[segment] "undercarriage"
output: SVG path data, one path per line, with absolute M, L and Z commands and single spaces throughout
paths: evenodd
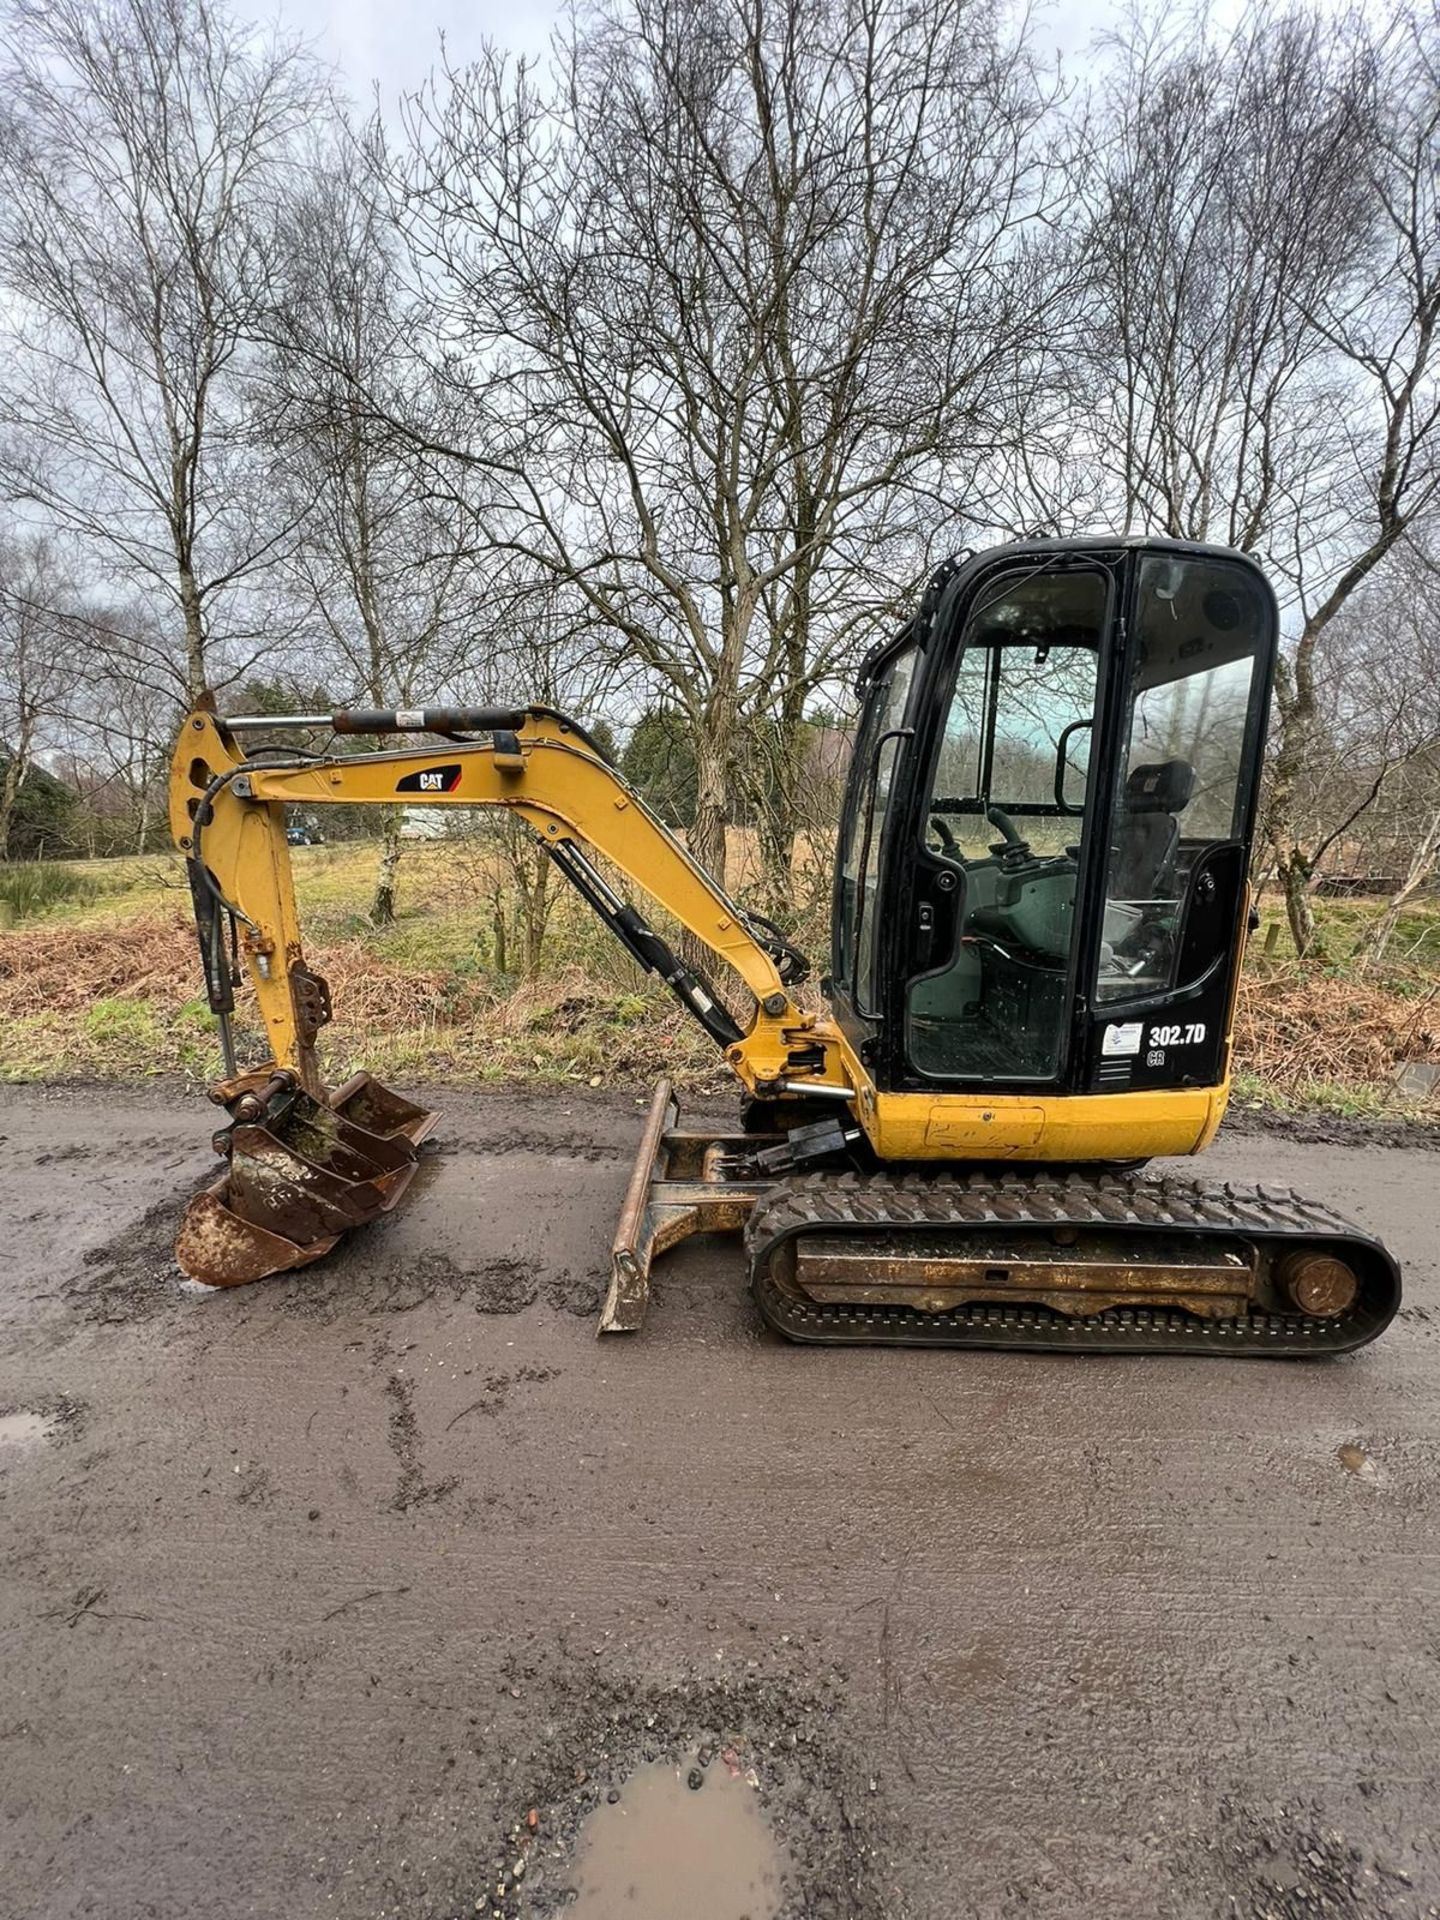
M 662 1080 L 652 1101 L 615 1236 L 600 1333 L 639 1332 L 646 1315 L 653 1261 L 686 1238 L 705 1233 L 743 1233 L 750 1287 L 768 1325 L 793 1341 L 1307 1357 L 1348 1351 L 1378 1336 L 1399 1307 L 1400 1274 L 1384 1247 L 1338 1215 L 1282 1189 L 1208 1185 L 1182 1177 L 1094 1167 L 878 1168 L 858 1131 L 833 1117 L 774 1134 L 682 1127 L 673 1086 Z M 215 1139 L 229 1172 L 192 1202 L 176 1245 L 181 1267 L 206 1284 L 232 1285 L 308 1264 L 328 1253 L 341 1233 L 391 1209 L 405 1191 L 435 1117 L 362 1075 L 319 1102 L 281 1075 L 254 1074 L 218 1087 L 234 1119 Z
M 1086 1167 L 875 1170 L 842 1163 L 824 1171 L 779 1172 L 786 1137 L 682 1130 L 674 1091 L 662 1081 L 652 1104 L 612 1254 L 612 1276 L 601 1331 L 637 1331 L 644 1319 L 652 1259 L 691 1234 L 743 1229 L 751 1289 L 768 1324 L 790 1339 L 807 1342 L 1001 1347 L 1100 1352 L 1153 1352 L 1310 1357 L 1349 1351 L 1375 1338 L 1393 1317 L 1400 1300 L 1399 1270 L 1382 1245 L 1327 1209 L 1282 1189 L 1208 1185 L 1188 1178 Z

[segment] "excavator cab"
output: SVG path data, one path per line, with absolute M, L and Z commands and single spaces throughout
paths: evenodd
M 860 681 L 863 705 L 842 820 L 833 923 L 833 1001 L 836 1020 L 879 1089 L 897 1092 L 979 1089 L 1074 1094 L 1217 1086 L 1224 1082 L 1230 1009 L 1248 905 L 1246 878 L 1278 628 L 1275 599 L 1257 566 L 1239 553 L 1159 540 L 1105 545 L 1054 541 L 1010 546 L 940 571 L 913 621 L 867 660 Z

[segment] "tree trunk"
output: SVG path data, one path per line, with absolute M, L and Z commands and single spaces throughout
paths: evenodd
M 788 919 L 793 902 L 793 863 L 796 832 L 793 795 L 785 790 L 793 785 L 791 769 L 785 767 L 771 792 L 758 798 L 756 818 L 762 871 L 761 891 L 766 915 L 782 923 Z
M 503 976 L 508 973 L 507 931 L 502 892 L 497 890 L 493 897 L 494 968 L 497 975 Z
M 549 888 L 551 866 L 548 856 L 540 851 L 538 861 L 523 878 L 520 893 L 522 911 L 523 967 L 525 979 L 533 981 L 539 977 L 551 902 Z
M 727 863 L 726 823 L 730 805 L 731 734 L 728 726 L 716 732 L 698 733 L 695 742 L 697 793 L 694 816 L 685 836 L 691 858 L 723 889 L 726 883 Z M 678 943 L 679 955 L 687 966 L 707 976 L 715 955 L 691 933 L 682 929 Z
M 380 927 L 393 924 L 395 919 L 396 876 L 401 854 L 401 817 L 398 809 L 389 809 L 386 814 L 381 852 L 374 893 L 369 916 L 373 925 Z
M 805 767 L 804 711 L 808 692 L 812 642 L 812 590 L 819 557 L 816 544 L 817 512 L 805 449 L 795 446 L 799 492 L 795 505 L 793 538 L 799 558 L 788 586 L 780 636 L 783 683 L 778 716 L 777 763 L 772 806 L 765 810 L 771 825 L 762 838 L 766 891 L 772 918 L 793 917 L 795 847 L 801 811 L 813 780 L 813 770 Z
M 1323 958 L 1323 948 L 1318 939 L 1312 897 L 1309 888 L 1310 874 L 1308 865 L 1300 849 L 1292 846 L 1282 861 L 1281 874 L 1288 922 L 1297 955 L 1302 958 Z
M 185 629 L 186 675 L 186 688 L 189 704 L 194 707 L 208 691 L 206 652 L 201 600 L 193 569 L 183 558 L 179 567 L 179 593 Z
M 1322 958 L 1310 892 L 1311 863 L 1301 844 L 1297 813 L 1301 773 L 1315 753 L 1316 704 L 1313 673 L 1313 651 L 1319 631 L 1312 621 L 1301 636 L 1293 663 L 1282 657 L 1277 663 L 1274 699 L 1281 722 L 1281 737 L 1273 772 L 1268 811 L 1268 835 L 1274 847 L 1290 932 L 1298 958 Z
M 766 784 L 756 797 L 758 835 L 762 866 L 762 889 L 766 912 L 782 924 L 793 919 L 795 892 L 794 859 L 804 793 L 810 776 L 805 764 L 804 689 L 794 682 L 785 689 L 773 745 L 773 765 L 761 769 Z
M 697 790 L 694 817 L 687 833 L 687 845 L 692 858 L 723 887 L 726 877 L 726 823 L 730 800 L 730 740 L 728 726 L 720 735 L 698 736 L 695 743 Z
M 3 782 L 0 786 L 0 860 L 8 859 L 10 833 L 15 811 L 22 774 L 19 755 L 16 751 L 5 763 Z
M 1362 973 L 1382 960 L 1405 906 L 1418 893 L 1433 871 L 1440 852 L 1440 811 L 1432 817 L 1414 852 L 1408 872 L 1400 887 L 1392 894 L 1383 913 L 1368 934 L 1357 941 L 1354 951 L 1358 961 L 1358 970 Z

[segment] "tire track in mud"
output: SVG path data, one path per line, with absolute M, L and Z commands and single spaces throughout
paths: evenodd
M 400 1468 L 396 1492 L 390 1504 L 396 1512 L 407 1512 L 415 1507 L 439 1501 L 455 1490 L 459 1483 L 458 1475 L 449 1475 L 438 1481 L 428 1482 L 423 1475 L 421 1434 L 414 1404 L 414 1383 L 398 1369 L 387 1376 L 385 1393 L 391 1404 L 388 1422 L 388 1441 Z
M 564 1157 L 588 1164 L 632 1161 L 636 1148 L 635 1141 L 596 1142 L 593 1137 L 580 1132 L 556 1134 L 516 1130 L 470 1137 L 441 1138 L 432 1150 L 439 1160 L 475 1156 L 500 1158 L 521 1154 L 530 1154 L 547 1158 Z
M 597 1313 L 608 1276 L 599 1268 L 549 1270 L 539 1261 L 519 1256 L 467 1261 L 435 1249 L 406 1246 L 402 1208 L 348 1234 L 330 1255 L 311 1266 L 222 1294 L 245 1303 L 246 1313 L 258 1306 L 328 1324 L 344 1317 L 389 1316 L 430 1304 L 465 1300 L 480 1314 L 514 1315 L 542 1298 L 553 1310 L 580 1315 Z M 61 1290 L 87 1321 L 117 1326 L 218 1297 L 212 1293 L 186 1298 L 173 1248 L 187 1205 L 214 1177 L 213 1166 L 198 1177 L 191 1176 L 115 1234 L 83 1255 L 79 1271 Z M 511 1130 L 475 1146 L 462 1138 L 425 1149 L 421 1165 L 434 1177 L 444 1165 L 518 1153 L 558 1154 L 593 1165 L 628 1158 L 632 1144 L 598 1144 L 577 1134 L 558 1142 L 540 1133 Z M 60 1145 L 41 1159 L 86 1160 L 95 1152 L 86 1145 Z
M 258 1308 L 328 1324 L 344 1319 L 402 1314 L 434 1302 L 467 1301 L 477 1313 L 507 1315 L 521 1312 L 542 1297 L 555 1310 L 584 1315 L 597 1311 L 604 1283 L 598 1273 L 575 1275 L 567 1268 L 547 1276 L 537 1262 L 507 1257 L 466 1265 L 435 1249 L 398 1254 L 390 1243 L 387 1220 L 358 1230 L 321 1263 L 237 1289 L 186 1295 L 172 1249 L 194 1186 L 155 1204 L 107 1243 L 85 1254 L 78 1274 L 62 1289 L 71 1304 L 88 1322 L 119 1326 L 223 1298 L 243 1302 L 247 1311 Z

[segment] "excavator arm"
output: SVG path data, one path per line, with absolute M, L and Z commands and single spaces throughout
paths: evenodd
M 270 733 L 308 723 L 342 733 L 451 735 L 443 746 L 410 746 L 373 753 L 300 755 L 280 748 L 242 754 L 236 737 L 253 726 L 197 710 L 185 722 L 172 765 L 170 813 L 173 837 L 189 861 L 210 980 L 215 976 L 214 915 L 234 916 L 238 950 L 251 976 L 276 1066 L 294 1073 L 307 1091 L 319 1092 L 314 1038 L 329 1013 L 325 984 L 305 965 L 283 809 L 342 805 L 501 808 L 523 820 L 563 873 L 641 966 L 659 975 L 717 1043 L 748 1090 L 767 1097 L 841 1087 L 838 1068 L 828 1071 L 829 1027 L 798 1007 L 789 989 L 803 976 L 803 957 L 737 907 L 571 720 L 550 710 L 480 708 L 265 718 Z M 752 1023 L 744 1031 L 711 988 L 612 886 L 590 857 L 598 852 L 738 974 L 756 1003 Z
M 739 908 L 669 832 L 574 721 L 548 708 L 344 712 L 222 720 L 203 708 L 186 717 L 171 765 L 171 835 L 186 858 L 210 1005 L 220 1021 L 227 1077 L 210 1090 L 232 1122 L 214 1137 L 228 1170 L 190 1204 L 177 1243 L 177 1258 L 192 1278 L 228 1286 L 308 1263 L 332 1249 L 340 1234 L 397 1204 L 436 1117 L 363 1074 L 332 1090 L 324 1083 L 315 1043 L 331 1012 L 328 984 L 306 964 L 287 839 L 286 809 L 341 805 L 505 808 L 525 822 L 557 866 L 640 965 L 661 977 L 720 1048 L 745 1087 L 768 1102 L 828 1098 L 838 1105 L 817 1152 L 839 1143 L 850 1100 L 833 1026 L 799 1007 L 790 991 L 804 976 L 804 959 L 775 929 Z M 764 1144 L 680 1133 L 674 1099 L 661 1084 L 613 1253 L 611 1295 L 603 1325 L 614 1330 L 640 1324 L 652 1254 L 690 1232 L 739 1224 L 754 1196 L 734 1183 L 745 1149 Z M 595 854 L 659 902 L 692 936 L 739 974 L 755 1005 L 743 1027 L 709 984 L 611 884 Z M 272 1059 L 259 1069 L 238 1074 L 229 1024 L 242 965 L 253 985 Z M 248 734 L 289 734 L 301 728 L 331 735 L 429 736 L 424 743 L 359 754 L 239 744 Z

